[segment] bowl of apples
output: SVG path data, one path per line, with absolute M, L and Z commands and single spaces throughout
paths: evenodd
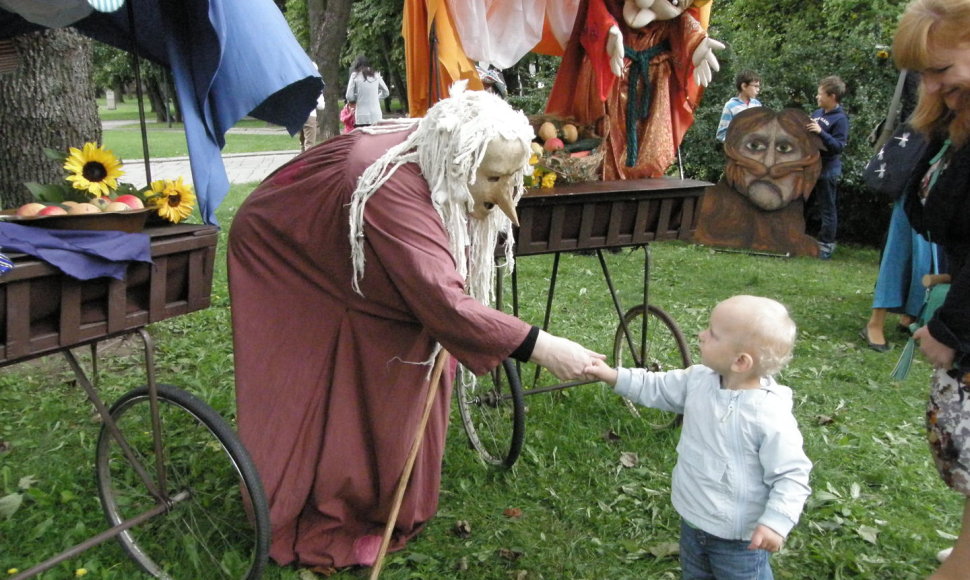
M 146 221 L 153 209 L 144 207 L 144 203 L 136 195 L 119 195 L 115 198 L 101 197 L 94 198 L 87 202 L 65 201 L 57 203 L 31 202 L 24 204 L 17 208 L 0 211 L 0 219 L 21 225 L 67 230 L 113 230 L 131 233 L 139 232 L 144 229 Z

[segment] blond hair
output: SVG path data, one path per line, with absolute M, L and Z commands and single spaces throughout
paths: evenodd
M 738 295 L 727 300 L 739 302 L 738 306 L 743 308 L 745 319 L 739 326 L 735 339 L 740 349 L 754 351 L 749 353 L 754 360 L 754 369 L 759 376 L 773 376 L 782 370 L 791 360 L 797 331 L 796 325 L 790 316 L 787 308 L 779 302 L 769 298 L 745 295 Z
M 915 0 L 909 4 L 901 17 L 893 43 L 894 60 L 898 68 L 921 71 L 934 66 L 931 46 L 954 46 L 970 42 L 970 0 Z M 934 137 L 949 136 L 957 146 L 967 143 L 970 134 L 970 115 L 956 113 L 948 108 L 940 93 L 931 95 L 924 92 L 921 85 L 919 101 L 909 122 L 917 129 Z

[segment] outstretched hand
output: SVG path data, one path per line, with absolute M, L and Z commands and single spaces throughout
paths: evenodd
M 692 61 L 694 65 L 694 80 L 699 86 L 706 87 L 708 86 L 713 77 L 713 73 L 718 71 L 720 67 L 713 50 L 720 50 L 725 48 L 725 44 L 706 36 L 697 47 L 692 56 Z
M 540 331 L 530 361 L 546 368 L 561 380 L 573 380 L 586 378 L 584 372 L 587 366 L 594 360 L 605 360 L 605 355 L 591 351 L 579 344 L 570 340 L 552 335 L 544 331 Z
M 753 550 L 762 549 L 771 552 L 776 552 L 780 550 L 784 542 L 784 538 L 779 534 L 770 528 L 764 525 L 758 525 L 755 529 L 748 547 L 749 550 Z
M 594 359 L 584 368 L 584 373 L 588 379 L 603 381 L 611 386 L 615 386 L 617 379 L 618 371 L 607 364 L 605 360 L 601 359 Z

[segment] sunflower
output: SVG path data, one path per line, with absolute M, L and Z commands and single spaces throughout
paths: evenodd
M 196 197 L 190 185 L 184 184 L 181 176 L 176 180 L 160 180 L 151 182 L 151 191 L 147 197 L 148 203 L 156 207 L 159 215 L 163 218 L 174 223 L 178 223 L 190 216 L 196 201 Z
M 89 141 L 84 145 L 82 150 L 72 147 L 65 161 L 63 168 L 71 173 L 66 179 L 72 183 L 74 189 L 83 190 L 93 197 L 108 196 L 117 186 L 117 179 L 122 176 L 121 163 L 112 152 Z

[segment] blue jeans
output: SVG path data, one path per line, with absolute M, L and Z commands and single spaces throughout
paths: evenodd
M 838 222 L 837 209 L 837 188 L 840 178 L 840 174 L 827 175 L 823 174 L 817 180 L 813 194 L 820 221 L 820 228 L 818 234 L 818 241 L 826 244 L 835 243 Z
M 682 518 L 681 523 L 680 550 L 680 558 L 683 580 L 774 580 L 769 560 L 770 553 L 764 550 L 747 550 L 749 541 L 728 540 L 722 539 L 690 526 Z

